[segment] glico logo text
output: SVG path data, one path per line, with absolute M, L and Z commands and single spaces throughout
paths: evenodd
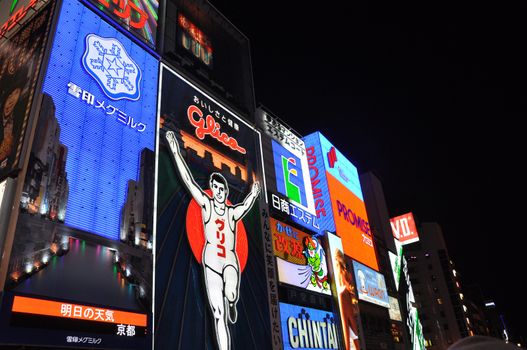
M 246 155 L 246 149 L 240 146 L 239 145 L 237 140 L 233 137 L 228 136 L 225 132 L 220 132 L 221 125 L 215 121 L 213 115 L 207 115 L 205 120 L 203 117 L 203 113 L 200 108 L 194 105 L 190 105 L 187 110 L 187 116 L 190 123 L 196 128 L 195 133 L 197 137 L 202 141 L 206 135 L 210 135 L 210 136 L 231 149 Z M 198 115 L 199 119 L 194 119 L 194 114 Z

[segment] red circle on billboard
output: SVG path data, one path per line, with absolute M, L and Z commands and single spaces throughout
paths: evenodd
M 202 262 L 202 255 L 205 242 L 205 236 L 201 208 L 193 198 L 188 205 L 186 216 L 186 226 L 187 238 L 194 256 L 197 261 L 201 264 Z M 242 220 L 237 222 L 236 235 L 236 255 L 237 253 L 241 273 L 244 269 L 248 258 L 248 243 L 246 231 Z M 203 191 L 210 197 L 213 192 L 209 189 Z M 233 205 L 229 200 L 225 201 L 229 205 Z

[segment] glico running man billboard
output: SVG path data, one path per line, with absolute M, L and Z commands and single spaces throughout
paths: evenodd
M 262 184 L 257 175 L 262 163 L 259 153 L 260 134 L 242 119 L 168 67 L 161 66 L 159 112 L 161 130 L 159 136 L 157 223 L 156 294 L 155 317 L 156 321 L 155 338 L 155 349 L 170 349 L 174 343 L 189 349 L 217 348 L 223 350 L 241 348 L 271 348 L 271 326 L 267 300 L 266 270 L 264 260 L 259 201 L 263 192 Z
M 154 175 L 158 61 L 78 1 L 65 1 L 61 10 L 42 91 L 43 97 L 20 203 L 20 211 L 12 249 L 0 322 L 10 330 L 2 333 L 9 337 L 9 342 L 45 344 L 60 347 L 149 348 L 151 343 L 151 319 L 153 262 L 152 258 L 154 209 Z
M 378 271 L 378 264 L 374 246 L 372 232 L 369 224 L 356 167 L 348 160 L 319 132 L 304 137 L 308 159 L 309 169 L 315 202 L 318 217 L 321 229 L 336 233 L 341 238 L 345 254 L 358 261 Z

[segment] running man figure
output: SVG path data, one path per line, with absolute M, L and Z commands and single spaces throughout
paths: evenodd
M 250 192 L 242 203 L 233 206 L 226 203 L 229 189 L 226 179 L 219 173 L 215 172 L 210 175 L 209 184 L 212 194 L 212 198 L 199 187 L 193 177 L 181 154 L 178 142 L 175 135 L 172 131 L 167 131 L 166 138 L 175 162 L 176 168 L 185 186 L 201 209 L 205 238 L 205 242 L 202 254 L 202 261 L 205 283 L 209 304 L 213 314 L 216 334 L 219 350 L 230 350 L 230 337 L 228 322 L 235 323 L 237 318 L 236 304 L 239 297 L 240 270 L 236 248 L 236 231 L 237 223 L 249 212 L 259 195 L 260 191 L 259 183 L 255 181 Z

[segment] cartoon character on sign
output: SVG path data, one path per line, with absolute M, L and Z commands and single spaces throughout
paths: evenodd
M 317 287 L 325 290 L 329 290 L 329 287 L 327 275 L 327 271 L 323 265 L 323 262 L 321 258 L 325 256 L 324 252 L 320 245 L 318 241 L 315 237 L 305 237 L 303 242 L 305 247 L 304 254 L 307 260 L 307 264 L 311 269 L 311 273 L 310 281 L 313 287 Z
M 238 223 L 251 209 L 260 193 L 260 185 L 256 180 L 253 184 L 251 191 L 242 203 L 232 206 L 227 200 L 229 189 L 226 179 L 220 173 L 211 173 L 209 180 L 210 191 L 204 191 L 198 186 L 181 154 L 178 142 L 175 135 L 172 131 L 167 131 L 166 136 L 178 172 L 184 185 L 201 209 L 205 240 L 202 253 L 202 262 L 206 291 L 210 307 L 213 314 L 218 347 L 221 350 L 230 349 L 230 334 L 227 322 L 235 323 L 237 319 L 236 305 L 239 297 L 240 276 L 241 276 L 239 260 L 236 250 L 236 240 Z

